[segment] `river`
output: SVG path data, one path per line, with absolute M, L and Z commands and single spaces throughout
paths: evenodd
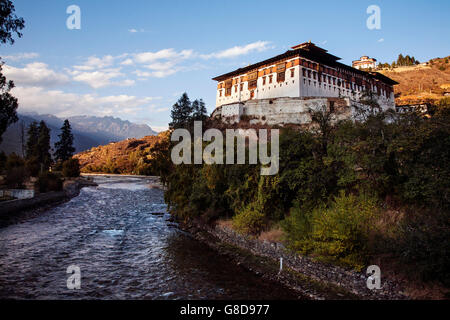
M 298 298 L 293 292 L 272 283 L 268 283 L 252 273 L 238 267 L 179 229 L 176 225 L 168 221 L 170 217 L 163 199 L 163 192 L 159 189 L 150 187 L 152 180 L 148 178 L 105 176 L 96 176 L 95 181 L 99 186 L 82 189 L 79 196 L 63 204 L 45 211 L 36 216 L 0 229 L 0 299 L 17 299 L 226 299 L 293 299 Z M 81 288 L 77 290 L 68 290 L 67 283 L 69 266 L 79 266 L 81 274 Z

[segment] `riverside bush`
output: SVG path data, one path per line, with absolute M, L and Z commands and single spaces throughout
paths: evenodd
M 80 167 L 79 160 L 75 158 L 71 158 L 63 162 L 62 169 L 62 173 L 64 177 L 79 177 L 80 175 Z
M 237 231 L 244 234 L 256 236 L 260 234 L 266 226 L 265 215 L 261 212 L 261 208 L 256 204 L 250 204 L 236 214 L 233 218 L 233 228 Z
M 280 136 L 280 168 L 278 176 L 260 177 L 259 165 L 184 165 L 174 166 L 167 157 L 170 152 L 170 141 L 158 152 L 164 156 L 153 160 L 160 163 L 161 180 L 166 182 L 165 199 L 171 211 L 182 220 L 202 218 L 210 223 L 219 218 L 232 218 L 234 230 L 245 234 L 257 235 L 267 227 L 281 222 L 285 244 L 293 250 L 325 260 L 360 269 L 373 257 L 388 256 L 406 264 L 417 265 L 417 271 L 426 279 L 433 279 L 433 273 L 446 274 L 442 270 L 448 269 L 448 252 L 446 239 L 450 239 L 449 229 L 443 222 L 427 226 L 427 210 L 432 207 L 436 217 L 448 218 L 450 206 L 450 109 L 444 100 L 430 119 L 420 114 L 401 114 L 379 113 L 368 116 L 364 122 L 354 121 L 339 122 L 331 127 L 321 122 L 315 132 L 282 128 Z M 411 208 L 418 216 L 414 223 L 407 214 L 398 216 L 398 221 L 390 225 L 381 223 L 389 220 L 389 210 L 403 212 L 405 208 Z M 382 239 L 382 245 L 376 245 L 375 239 Z
M 337 196 L 328 208 L 315 208 L 312 214 L 312 222 L 311 245 L 315 254 L 327 260 L 329 259 L 338 263 L 353 267 L 357 270 L 361 270 L 364 266 L 369 256 L 369 238 L 374 228 L 374 223 L 378 210 L 378 201 L 376 198 L 364 195 L 356 196 L 351 194 L 346 196 L 343 192 Z

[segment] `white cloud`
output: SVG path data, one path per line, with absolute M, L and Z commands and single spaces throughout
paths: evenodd
M 16 61 L 34 59 L 39 57 L 38 53 L 31 52 L 29 53 L 21 53 L 5 56 L 2 57 L 3 59 L 12 61 Z
M 127 59 L 122 62 L 121 61 L 121 65 L 125 65 L 125 66 L 129 65 L 133 65 L 134 64 L 132 59 L 129 58 Z
M 88 58 L 84 64 L 80 65 L 74 66 L 74 69 L 79 70 L 87 71 L 96 69 L 100 69 L 112 66 L 116 58 L 110 55 L 106 55 L 105 57 L 99 58 L 95 56 L 92 56 Z
M 227 58 L 233 58 L 239 56 L 248 54 L 252 52 L 261 52 L 267 50 L 271 48 L 268 41 L 256 41 L 258 42 L 251 43 L 244 46 L 237 46 L 221 51 L 209 54 L 200 55 L 203 59 L 207 59 L 214 58 L 218 59 Z
M 75 81 L 84 83 L 95 89 L 97 89 L 109 86 L 131 86 L 135 84 L 135 80 L 129 79 L 118 81 L 113 81 L 113 79 L 120 78 L 126 75 L 120 71 L 120 68 L 111 68 L 109 69 L 104 69 L 95 71 L 91 71 L 87 72 L 78 70 L 70 71 L 70 73 L 73 77 L 74 82 Z
M 377 41 L 380 42 L 384 42 L 384 38 L 381 38 Z
M 160 97 L 139 97 L 127 95 L 122 95 L 100 96 L 96 94 L 81 94 L 69 93 L 59 90 L 46 90 L 41 87 L 17 87 L 13 89 L 13 93 L 19 100 L 19 111 L 23 111 L 53 114 L 57 116 L 64 117 L 84 114 L 102 116 L 111 115 L 129 118 L 151 109 L 150 103 L 155 100 L 160 99 Z
M 130 33 L 146 32 L 145 31 L 144 29 L 139 29 L 139 30 L 135 28 L 132 28 L 128 30 Z
M 4 71 L 7 78 L 14 81 L 17 86 L 35 86 L 50 87 L 59 85 L 63 85 L 69 82 L 69 78 L 66 74 L 58 73 L 50 69 L 47 64 L 39 62 L 35 62 L 28 64 L 23 68 L 17 68 L 12 66 L 6 65 L 4 67 Z
M 191 58 L 194 54 L 193 50 L 183 50 L 178 52 L 171 48 L 167 49 L 163 49 L 156 52 L 147 52 L 139 53 L 134 55 L 134 60 L 138 63 L 151 63 L 158 60 L 179 59 L 184 59 Z

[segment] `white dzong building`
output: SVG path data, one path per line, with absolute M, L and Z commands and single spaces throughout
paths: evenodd
M 217 81 L 216 109 L 212 116 L 233 117 L 237 120 L 243 115 L 251 116 L 260 122 L 277 123 L 302 123 L 308 120 L 303 116 L 299 117 L 294 115 L 303 112 L 313 104 L 320 103 L 326 100 L 328 105 L 334 101 L 345 99 L 348 105 L 359 100 L 365 90 L 371 90 L 376 96 L 379 103 L 383 110 L 395 107 L 393 86 L 398 83 L 383 75 L 375 72 L 367 72 L 353 68 L 339 62 L 340 58 L 330 54 L 324 49 L 317 47 L 314 43 L 308 42 L 296 46 L 280 55 L 216 77 L 212 80 Z M 292 119 L 293 114 L 296 119 Z

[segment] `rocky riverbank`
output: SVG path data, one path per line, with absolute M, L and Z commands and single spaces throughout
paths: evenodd
M 37 215 L 41 211 L 46 210 L 54 206 L 65 202 L 79 195 L 80 191 L 83 187 L 94 186 L 98 185 L 91 180 L 82 177 L 74 179 L 71 179 L 64 182 L 63 189 L 62 191 L 49 192 L 36 195 L 34 198 L 28 199 L 4 201 L 0 203 L 0 226 L 2 227 Z
M 301 296 L 316 300 L 329 299 L 359 299 L 382 300 L 392 300 L 407 299 L 399 285 L 385 279 L 381 278 L 381 290 L 368 290 L 367 285 L 367 278 L 365 274 L 347 270 L 336 266 L 321 263 L 288 251 L 281 243 L 262 241 L 245 237 L 224 226 L 207 226 L 199 223 L 191 222 L 181 224 L 181 228 L 191 234 L 197 239 L 205 243 L 210 247 L 216 250 L 219 254 L 228 256 L 232 261 L 246 269 L 252 271 L 267 280 L 281 283 L 285 286 L 298 292 Z M 280 258 L 283 258 L 283 269 L 280 273 Z

